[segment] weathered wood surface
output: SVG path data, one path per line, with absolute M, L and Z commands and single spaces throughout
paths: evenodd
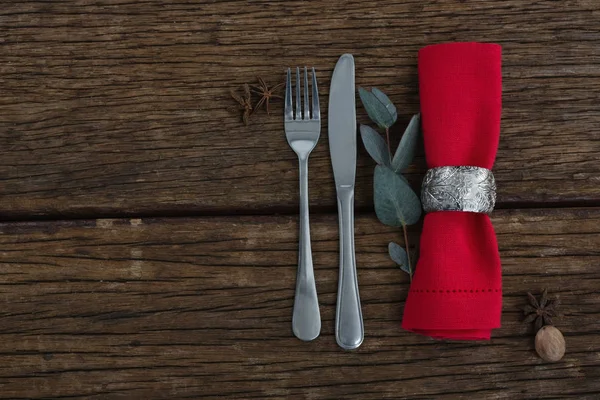
M 14 219 L 44 216 L 53 218 L 134 215 L 180 215 L 241 212 L 291 212 L 297 208 L 296 159 L 284 139 L 279 107 L 270 119 L 258 113 L 249 129 L 242 126 L 227 92 L 261 75 L 271 82 L 279 80 L 286 66 L 313 65 L 319 70 L 322 109 L 326 110 L 329 76 L 339 54 L 353 52 L 357 61 L 357 84 L 382 87 L 397 105 L 402 117 L 394 136 L 418 109 L 416 56 L 419 48 L 430 43 L 464 40 L 494 41 L 504 46 L 504 101 L 503 128 L 496 170 L 500 206 L 509 207 L 530 202 L 542 204 L 597 205 L 600 198 L 600 130 L 597 95 L 600 91 L 600 5 L 596 0 L 560 2 L 552 1 L 347 1 L 310 2 L 302 1 L 137 1 L 53 1 L 1 2 L 0 15 L 0 217 Z M 333 210 L 335 205 L 325 122 L 322 138 L 311 159 L 311 202 L 315 209 Z M 357 197 L 359 206 L 370 207 L 372 163 L 360 148 Z M 410 177 L 415 183 L 425 168 L 422 156 Z
M 600 90 L 600 2 L 588 1 L 360 1 L 88 1 L 0 2 L 0 219 L 87 218 L 91 219 L 0 223 L 0 398 L 81 398 L 104 399 L 194 398 L 361 399 L 404 398 L 596 399 L 600 397 L 600 231 L 600 176 L 600 120 L 597 94 Z M 297 229 L 295 216 L 232 216 L 236 214 L 295 213 L 298 204 L 296 158 L 285 142 L 278 105 L 272 117 L 257 113 L 248 128 L 242 126 L 227 92 L 260 75 L 274 84 L 287 66 L 313 65 L 318 69 L 322 109 L 326 111 L 330 72 L 339 54 L 351 51 L 357 59 L 357 85 L 382 87 L 397 105 L 401 115 L 394 139 L 418 107 L 416 54 L 426 44 L 462 40 L 491 41 L 503 45 L 503 127 L 496 169 L 500 208 L 580 206 L 584 208 L 501 210 L 493 214 L 504 264 L 504 324 L 489 343 L 441 343 L 399 329 L 408 281 L 386 256 L 386 242 L 400 239 L 397 230 L 381 226 L 370 213 L 372 163 L 361 146 L 357 176 L 357 204 L 364 213 L 357 218 L 357 256 L 366 331 L 365 344 L 356 352 L 342 352 L 333 339 L 338 260 L 337 224 L 325 118 L 321 140 L 310 160 L 310 182 L 314 257 L 323 321 L 322 337 L 310 344 L 294 340 L 290 329 L 297 251 Z M 545 364 L 534 354 L 532 335 L 520 321 L 525 291 L 546 288 L 560 297 L 564 314 L 556 323 L 566 336 L 568 353 L 559 364 Z M 425 168 L 422 155 L 408 174 L 416 185 Z M 202 215 L 223 214 L 213 218 L 137 218 Z M 136 218 L 93 219 L 104 216 Z
M 297 256 L 297 219 L 291 216 L 94 220 L 0 223 L 0 297 L 2 301 L 0 336 L 0 398 L 30 398 L 147 399 L 151 398 L 314 399 L 373 399 L 405 397 L 447 399 L 539 399 L 560 398 L 597 399 L 600 394 L 600 270 L 600 208 L 552 210 L 503 210 L 493 214 L 504 267 L 504 298 L 503 325 L 488 343 L 445 343 L 404 332 L 399 327 L 408 285 L 406 275 L 393 265 L 386 254 L 386 242 L 399 239 L 397 230 L 384 227 L 371 215 L 356 220 L 356 243 L 366 334 L 364 345 L 355 352 L 344 352 L 336 346 L 333 331 L 338 259 L 337 222 L 334 215 L 313 218 L 313 249 L 323 322 L 322 336 L 313 343 L 302 343 L 291 335 L 291 314 Z M 526 302 L 525 291 L 546 288 L 561 298 L 563 315 L 555 323 L 566 334 L 567 354 L 559 364 L 545 364 L 534 354 L 532 334 L 522 322 L 519 307 Z

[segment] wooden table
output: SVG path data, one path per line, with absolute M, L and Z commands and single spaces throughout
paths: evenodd
M 0 6 L 0 354 L 0 398 L 179 399 L 379 399 L 383 398 L 500 399 L 600 398 L 600 4 L 596 1 L 327 1 L 142 1 L 105 0 L 4 2 Z M 398 230 L 383 226 L 374 216 L 371 198 L 373 163 L 360 145 L 357 178 L 356 249 L 367 339 L 359 350 L 346 353 L 336 346 L 333 335 L 338 265 L 338 228 L 326 125 L 309 164 L 314 258 L 323 324 L 321 338 L 305 344 L 291 336 L 291 315 L 297 258 L 297 162 L 284 137 L 280 104 L 274 104 L 271 118 L 259 111 L 245 128 L 228 92 L 262 75 L 271 84 L 281 81 L 287 66 L 314 66 L 318 69 L 322 108 L 326 110 L 331 71 L 340 53 L 355 54 L 357 85 L 381 87 L 397 105 L 401 117 L 392 135 L 396 141 L 411 115 L 419 110 L 416 51 L 430 43 L 467 40 L 490 41 L 503 45 L 503 104 L 502 135 L 495 172 L 499 189 L 498 206 L 492 218 L 498 234 L 504 274 L 503 323 L 490 342 L 443 343 L 403 331 L 400 326 L 409 281 L 385 253 L 389 240 L 402 241 Z M 546 289 L 561 299 L 563 315 L 555 321 L 567 340 L 567 352 L 561 363 L 546 364 L 535 355 L 531 328 L 521 323 L 525 292 Z M 426 169 L 422 153 L 407 175 L 416 188 Z M 413 243 L 418 241 L 418 229 L 412 229 Z M 361 107 L 358 121 L 368 122 Z

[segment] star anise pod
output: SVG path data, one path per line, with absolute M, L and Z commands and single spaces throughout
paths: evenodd
M 534 323 L 534 328 L 536 333 L 543 325 L 552 325 L 553 321 L 552 318 L 556 316 L 559 303 L 558 299 L 549 299 L 548 296 L 547 289 L 544 290 L 540 298 L 538 299 L 531 293 L 527 292 L 529 304 L 523 307 L 523 311 L 525 315 L 524 323 Z
M 268 115 L 270 115 L 269 107 L 269 103 L 271 98 L 277 98 L 282 99 L 283 97 L 279 95 L 275 94 L 282 87 L 284 83 L 281 83 L 271 88 L 269 88 L 265 81 L 261 77 L 257 77 L 258 83 L 260 84 L 251 86 L 252 92 L 261 96 L 255 106 L 255 110 L 259 108 L 264 104 Z
M 241 96 L 232 90 L 230 95 L 239 103 L 240 107 L 243 111 L 243 116 L 242 118 L 245 125 L 248 125 L 249 118 L 253 110 L 251 102 L 251 95 L 250 88 L 248 84 L 244 84 L 244 94 L 245 95 Z

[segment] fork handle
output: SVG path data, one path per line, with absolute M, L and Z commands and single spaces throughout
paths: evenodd
M 348 350 L 355 349 L 362 344 L 364 337 L 364 330 L 359 293 L 355 258 L 354 239 L 354 188 L 350 186 L 338 186 L 337 191 L 339 220 L 340 242 L 340 265 L 338 291 L 336 315 L 336 340 L 339 346 Z
M 304 157 L 299 157 L 300 193 L 300 221 L 299 244 L 299 256 L 292 324 L 294 335 L 304 341 L 310 341 L 319 336 L 321 328 L 321 321 L 313 268 L 310 233 L 309 220 L 308 183 L 308 156 Z

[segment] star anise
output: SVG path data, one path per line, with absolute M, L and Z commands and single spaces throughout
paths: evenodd
M 253 110 L 251 102 L 251 95 L 250 88 L 248 84 L 244 84 L 244 94 L 245 95 L 241 96 L 232 90 L 230 95 L 239 103 L 240 107 L 243 111 L 243 116 L 242 118 L 245 125 L 248 125 L 249 118 Z
M 257 77 L 259 85 L 253 85 L 251 88 L 252 92 L 261 96 L 255 106 L 255 110 L 259 108 L 264 104 L 268 115 L 270 115 L 269 107 L 269 103 L 271 98 L 277 98 L 282 99 L 282 96 L 275 94 L 283 85 L 285 83 L 281 83 L 269 89 L 269 88 L 265 81 L 261 77 Z
M 529 323 L 533 322 L 535 331 L 536 333 L 543 325 L 552 325 L 553 323 L 552 317 L 557 316 L 557 308 L 560 300 L 556 299 L 549 300 L 547 290 L 545 288 L 539 300 L 532 294 L 527 292 L 529 304 L 523 307 L 523 311 L 525 315 L 524 323 Z

